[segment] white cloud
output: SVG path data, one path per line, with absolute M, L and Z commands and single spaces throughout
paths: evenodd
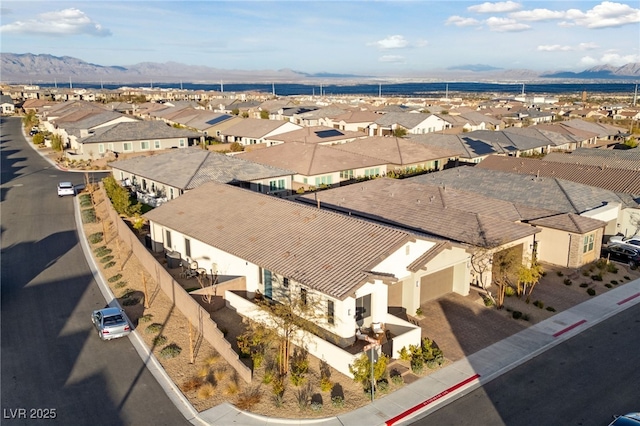
M 595 29 L 599 28 L 616 27 L 631 24 L 640 23 L 640 9 L 635 9 L 628 5 L 624 4 L 605 1 L 589 10 L 585 12 L 575 9 L 566 10 L 566 17 L 571 20 L 577 25 Z
M 575 49 L 570 46 L 564 45 L 541 45 L 537 47 L 538 52 L 539 51 L 546 51 L 550 52 L 565 51 L 570 51 Z
M 383 55 L 385 56 L 381 56 L 378 60 L 379 62 L 392 63 L 404 63 L 406 59 L 402 56 L 394 55 Z
M 83 11 L 73 8 L 39 14 L 36 18 L 25 21 L 16 21 L 12 23 L 0 26 L 0 32 L 23 34 L 35 34 L 61 36 L 84 34 L 101 37 L 111 36 L 111 31 L 102 27 L 99 23 L 92 21 Z
M 485 22 L 491 31 L 502 32 L 516 32 L 528 30 L 531 28 L 529 25 L 520 23 L 513 19 L 505 18 L 491 17 L 485 21 Z
M 459 16 L 452 16 L 447 19 L 446 24 L 447 25 L 454 25 L 460 27 L 464 27 L 477 26 L 481 24 L 481 22 L 475 19 L 471 18 L 466 18 Z
M 521 9 L 521 4 L 511 1 L 504 2 L 495 2 L 497 3 L 486 2 L 481 4 L 468 7 L 467 10 L 472 12 L 479 13 L 501 13 L 512 12 Z
M 510 13 L 509 16 L 511 18 L 526 21 L 544 21 L 557 19 L 561 19 L 565 17 L 565 13 L 561 11 L 554 11 L 547 9 L 532 9 L 534 10 L 521 11 Z
M 404 48 L 409 45 L 408 41 L 401 35 L 393 35 L 383 39 L 370 44 L 377 46 L 380 49 L 395 49 Z
M 598 48 L 598 44 L 591 42 L 587 43 L 581 43 L 576 46 L 562 45 L 539 45 L 537 48 L 538 51 L 556 52 L 575 51 L 579 51 L 592 50 Z
M 586 56 L 580 59 L 580 65 L 588 66 L 601 65 L 606 64 L 616 66 L 622 66 L 627 64 L 632 63 L 640 62 L 640 54 L 621 55 L 616 52 L 606 52 L 599 58 L 595 58 L 590 56 Z

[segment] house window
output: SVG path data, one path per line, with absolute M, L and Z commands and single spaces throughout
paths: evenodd
M 371 316 L 371 294 L 369 294 L 356 299 L 356 321 L 361 321 Z
M 106 151 L 105 150 L 104 144 L 99 144 L 98 147 L 98 151 L 101 155 L 102 154 Z
M 285 277 L 283 279 L 283 287 L 285 288 L 289 288 L 289 278 Z
M 306 178 L 303 178 L 303 182 L 304 184 L 308 184 L 308 178 L 304 177 Z
M 161 148 L 161 144 L 159 140 L 155 140 L 157 141 L 154 141 L 154 147 L 155 149 L 159 149 Z
M 165 241 L 166 247 L 170 249 L 172 248 L 171 233 L 169 230 L 165 230 Z
M 327 319 L 328 323 L 333 325 L 335 323 L 334 310 L 334 302 L 331 300 L 327 300 Z
M 594 250 L 594 239 L 595 235 L 593 234 L 588 234 L 590 235 L 585 235 L 583 241 L 583 253 L 585 253 L 590 252 Z
M 107 149 L 112 152 L 114 151 L 114 144 L 112 143 L 108 143 L 107 145 Z
M 149 142 L 147 141 L 141 141 L 140 144 L 141 150 L 149 150 Z
M 179 145 L 180 147 L 184 147 L 185 145 L 185 141 L 184 139 L 180 139 L 179 141 Z
M 354 175 L 354 174 L 353 170 L 345 170 L 340 172 L 340 178 L 345 179 L 353 179 Z
M 174 192 L 173 188 L 170 188 L 170 199 L 174 199 Z
M 185 255 L 190 258 L 191 258 L 191 254 L 190 239 L 185 238 L 185 242 L 184 240 L 185 246 Z
M 315 177 L 315 185 L 318 186 L 322 184 L 327 185 L 331 185 L 332 183 L 332 176 L 331 175 L 327 176 Z
M 301 297 L 301 301 L 303 305 L 307 305 L 307 289 L 303 288 L 301 288 L 300 297 Z
M 380 175 L 380 168 L 372 168 L 368 169 L 365 169 L 365 177 L 374 177 Z
M 123 145 L 123 149 L 125 152 L 129 152 L 133 151 L 132 143 L 130 142 L 124 142 Z

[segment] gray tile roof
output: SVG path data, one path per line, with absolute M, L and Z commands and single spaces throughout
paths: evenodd
M 411 129 L 415 127 L 427 119 L 431 114 L 418 113 L 398 112 L 391 112 L 380 115 L 380 118 L 376 119 L 375 122 L 376 123 L 383 126 L 389 126 L 394 124 L 398 124 L 407 129 Z
M 399 180 L 388 178 L 382 178 L 300 196 L 299 200 L 314 204 L 319 201 L 321 206 L 405 229 L 476 246 L 490 246 L 498 242 L 502 244 L 520 239 L 538 232 L 534 227 L 519 222 L 522 218 L 519 212 L 512 203 L 499 201 L 492 198 L 450 188 L 441 188 L 408 179 Z
M 387 256 L 414 238 L 410 233 L 340 214 L 315 208 L 275 197 L 216 183 L 207 183 L 166 204 L 144 214 L 147 219 L 291 279 L 320 292 L 342 300 L 353 295 L 355 290 L 370 279 L 370 271 Z M 212 220 L 201 220 L 205 216 Z
M 586 234 L 606 226 L 606 222 L 591 218 L 578 215 L 571 213 L 567 213 L 536 219 L 529 222 L 529 223 L 534 225 L 566 231 L 578 234 Z
M 553 152 L 544 157 L 545 161 L 561 163 L 575 164 L 633 170 L 640 171 L 640 149 L 637 148 L 626 150 L 595 149 L 591 148 L 578 148 L 569 154 Z
M 112 125 L 94 129 L 94 133 L 81 141 L 86 144 L 91 143 L 117 142 L 145 140 L 159 140 L 173 138 L 200 138 L 200 133 L 187 130 L 174 128 L 160 121 L 140 121 L 136 122 L 131 122 L 119 123 Z
M 640 196 L 640 170 L 619 169 L 610 167 L 594 166 L 547 161 L 543 159 L 520 158 L 500 156 L 489 156 L 475 167 L 478 168 L 513 173 L 556 178 L 569 180 L 587 185 L 606 189 L 614 192 L 630 194 L 636 196 Z M 640 169 L 640 161 L 636 164 Z
M 581 130 L 587 131 L 598 134 L 599 137 L 606 137 L 618 134 L 619 133 L 624 133 L 626 129 L 615 126 L 602 123 L 595 123 L 586 121 L 579 119 L 572 119 L 574 120 L 563 121 L 562 125 L 570 127 Z
M 406 139 L 394 137 L 373 136 L 356 140 L 346 144 L 335 146 L 335 148 L 340 150 L 372 157 L 378 158 L 387 163 L 400 166 L 437 160 L 444 160 L 451 158 L 458 157 L 461 150 L 454 151 L 442 148 L 428 146 Z
M 516 204 L 566 213 L 574 213 L 578 214 L 600 206 L 604 203 L 619 203 L 627 207 L 638 207 L 637 203 L 630 196 L 565 180 L 549 177 L 536 178 L 535 176 L 516 174 L 483 169 L 475 167 L 464 166 L 410 178 L 422 183 L 470 191 L 490 197 L 507 201 Z
M 210 181 L 221 183 L 247 182 L 261 179 L 291 175 L 294 172 L 256 163 L 238 158 L 196 148 L 186 148 L 171 151 L 166 153 L 147 156 L 140 156 L 109 163 L 111 167 L 141 176 L 180 189 L 189 190 Z
M 284 121 L 263 119 L 246 118 L 237 124 L 231 126 L 224 131 L 224 135 L 230 135 L 240 137 L 261 138 L 279 128 L 289 122 Z
M 294 171 L 298 174 L 308 176 L 318 175 L 345 170 L 349 170 L 383 165 L 385 162 L 379 159 L 359 154 L 342 151 L 334 147 L 316 144 L 309 144 L 298 142 L 291 142 L 243 153 L 236 155 L 241 158 L 259 163 Z
M 328 144 L 351 140 L 366 137 L 365 133 L 354 131 L 347 131 L 325 126 L 311 126 L 279 134 L 268 138 L 271 140 L 286 142 L 322 143 Z

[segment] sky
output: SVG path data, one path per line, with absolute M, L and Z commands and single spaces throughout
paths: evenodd
M 492 2 L 470 1 L 372 1 L 303 0 L 271 1 L 99 1 L 3 1 L 0 7 L 0 52 L 5 53 L 27 53 L 74 57 L 93 64 L 127 66 L 144 62 L 174 62 L 232 70 L 273 70 L 288 69 L 310 73 L 386 75 L 442 69 L 469 64 L 479 64 L 506 69 L 527 69 L 537 71 L 579 71 L 603 64 L 619 66 L 640 61 L 640 1 L 510 1 Z

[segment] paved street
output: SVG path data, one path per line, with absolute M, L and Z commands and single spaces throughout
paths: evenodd
M 21 134 L 19 118 L 2 118 L 1 155 L 2 186 L 1 191 L 2 234 L 1 285 L 2 424 L 125 425 L 171 425 L 188 424 L 144 365 L 128 338 L 104 343 L 99 340 L 90 323 L 90 311 L 106 304 L 93 278 L 79 244 L 74 218 L 74 198 L 57 198 L 56 185 L 59 180 L 69 180 L 76 184 L 84 184 L 84 173 L 63 173 L 45 161 L 27 145 Z
M 415 425 L 551 425 L 607 425 L 612 419 L 611 415 L 640 410 L 640 393 L 637 388 L 640 381 L 640 365 L 637 340 L 640 335 L 640 303 L 585 331 L 463 397 L 443 407 L 421 420 L 411 423 Z

